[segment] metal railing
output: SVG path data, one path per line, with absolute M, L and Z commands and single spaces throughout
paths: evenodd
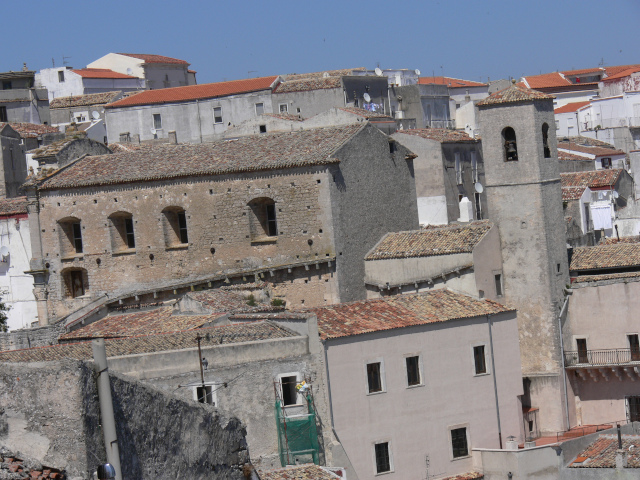
M 619 365 L 635 362 L 640 362 L 640 350 L 632 349 L 607 349 L 597 350 L 575 351 L 565 351 L 565 366 L 596 366 Z

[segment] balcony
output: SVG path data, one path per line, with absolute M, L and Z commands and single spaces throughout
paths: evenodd
M 609 349 L 595 350 L 565 351 L 565 367 L 574 371 L 584 380 L 591 379 L 596 382 L 600 379 L 608 381 L 614 376 L 621 380 L 626 377 L 634 381 L 640 378 L 640 349 Z

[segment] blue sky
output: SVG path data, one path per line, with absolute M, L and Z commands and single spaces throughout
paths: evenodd
M 203 1 L 131 0 L 3 2 L 2 11 L 5 46 L 0 62 L 0 71 L 19 70 L 25 61 L 34 70 L 61 64 L 65 55 L 70 66 L 80 68 L 109 52 L 156 53 L 190 61 L 200 83 L 288 73 L 298 73 L 350 67 L 417 68 L 425 75 L 445 75 L 477 81 L 596 66 L 604 59 L 605 65 L 640 63 L 640 0 L 567 0 L 401 1 L 289 1 Z

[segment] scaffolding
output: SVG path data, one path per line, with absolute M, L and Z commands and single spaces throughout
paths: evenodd
M 279 457 L 282 467 L 303 463 L 309 463 L 310 460 L 317 465 L 319 464 L 319 443 L 313 394 L 311 386 L 307 383 L 305 388 L 297 392 L 303 399 L 304 404 L 294 409 L 284 405 L 281 382 L 275 381 L 274 385 L 275 399 L 275 417 L 277 425 Z M 306 410 L 306 413 L 289 413 L 294 410 L 297 412 Z

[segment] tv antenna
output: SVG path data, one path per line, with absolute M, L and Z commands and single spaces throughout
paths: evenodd
M 257 73 L 257 71 L 248 71 L 247 74 L 248 74 L 248 78 L 251 78 L 251 74 L 253 73 Z
M 63 62 L 63 66 L 66 66 L 70 63 L 66 60 L 72 58 L 71 56 L 64 56 L 63 54 L 62 58 Z
M 52 67 L 55 68 L 55 61 L 53 57 L 52 58 Z

